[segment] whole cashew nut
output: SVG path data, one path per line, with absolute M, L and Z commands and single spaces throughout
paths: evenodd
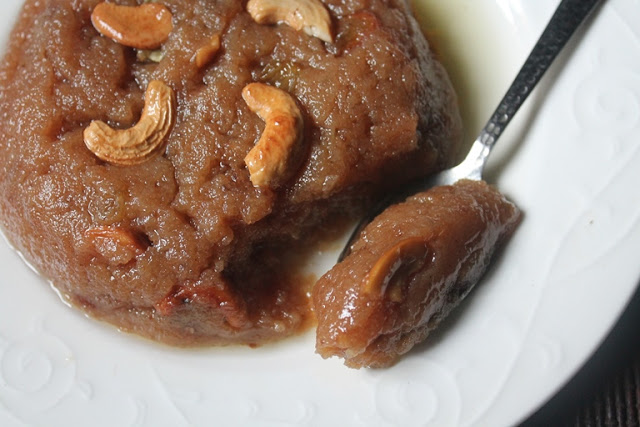
M 394 302 L 399 302 L 403 301 L 402 290 L 393 284 L 403 284 L 405 279 L 424 265 L 431 250 L 427 242 L 423 237 L 413 237 L 401 241 L 380 256 L 365 278 L 363 292 L 375 295 L 387 295 L 390 300 Z
M 249 0 L 247 6 L 247 10 L 254 20 L 260 24 L 275 24 L 284 22 L 298 31 L 302 30 L 307 34 L 318 38 L 329 43 L 333 41 L 331 29 L 331 18 L 325 6 L 318 0 Z
M 123 45 L 135 48 L 152 50 L 161 46 L 167 39 L 173 28 L 172 15 L 168 8 L 163 5 L 155 3 L 147 3 L 137 6 L 126 6 L 103 2 L 94 7 L 91 17 L 92 22 L 97 31 Z
M 84 131 L 84 141 L 86 145 L 98 158 L 116 165 L 132 165 L 141 163 L 149 159 L 163 147 L 167 136 L 173 126 L 175 97 L 172 88 L 160 81 L 150 81 L 145 94 L 145 104 L 140 119 L 136 125 L 128 129 L 119 130 L 113 129 L 103 121 L 93 121 Z
M 296 171 L 302 160 L 302 144 L 304 123 L 302 115 L 293 98 L 286 92 L 277 88 L 261 83 L 251 83 L 243 88 L 242 95 L 249 108 L 260 116 L 265 122 L 265 127 L 258 142 L 247 155 L 244 160 L 250 173 L 251 182 L 256 186 L 266 186 L 274 188 L 285 182 Z

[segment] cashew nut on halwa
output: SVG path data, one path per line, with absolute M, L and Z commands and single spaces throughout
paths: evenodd
M 429 261 L 428 257 L 431 251 L 429 245 L 424 237 L 413 237 L 401 241 L 384 253 L 376 262 L 366 276 L 364 282 L 364 292 L 376 295 L 385 295 L 390 300 L 394 302 L 401 302 L 403 298 L 401 286 L 407 282 L 407 278 Z
M 199 47 L 192 58 L 192 60 L 195 64 L 197 68 L 202 68 L 209 64 L 212 61 L 219 50 L 221 45 L 221 39 L 219 34 L 216 34 L 209 38 L 206 43 Z
M 136 53 L 136 57 L 137 61 L 142 62 L 149 62 L 160 63 L 164 59 L 165 53 L 162 49 L 156 49 L 152 50 L 144 49 L 138 49 Z
M 242 95 L 250 110 L 258 114 L 265 122 L 265 127 L 258 142 L 247 155 L 244 160 L 250 174 L 250 179 L 254 186 L 275 188 L 285 182 L 297 169 L 302 159 L 302 144 L 304 123 L 302 115 L 293 98 L 286 91 L 261 83 L 251 83 L 243 88 Z
M 166 138 L 172 127 L 174 120 L 175 97 L 172 89 L 163 82 L 155 80 L 150 82 L 145 93 L 145 104 L 140 119 L 137 124 L 128 129 L 117 130 L 112 128 L 102 121 L 93 121 L 84 131 L 84 141 L 87 147 L 99 158 L 110 163 L 118 165 L 132 165 L 144 162 L 160 151 L 164 146 Z
M 100 226 L 93 228 L 87 229 L 83 235 L 92 243 L 95 250 L 109 261 L 112 265 L 123 265 L 128 263 L 138 256 L 144 253 L 145 249 L 145 245 L 140 240 L 132 231 L 124 228 L 112 226 Z
M 325 6 L 318 0 L 249 0 L 247 6 L 247 10 L 254 20 L 260 24 L 272 24 L 285 23 L 298 31 L 302 30 L 307 34 L 329 43 L 333 41 L 331 29 L 331 18 Z
M 94 7 L 91 17 L 92 22 L 97 31 L 123 45 L 139 49 L 147 49 L 152 50 L 157 48 L 165 42 L 173 28 L 172 15 L 166 6 L 156 3 L 147 3 L 137 6 L 126 6 L 103 2 Z

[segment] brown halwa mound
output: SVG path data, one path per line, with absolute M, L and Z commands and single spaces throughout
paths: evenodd
M 159 62 L 147 61 L 137 52 L 98 33 L 89 19 L 98 0 L 26 0 L 0 69 L 0 219 L 5 233 L 18 250 L 74 304 L 90 314 L 132 332 L 175 345 L 243 343 L 254 344 L 296 333 L 310 317 L 308 288 L 292 280 L 280 254 L 335 215 L 355 215 L 377 194 L 449 165 L 458 156 L 461 127 L 455 96 L 444 69 L 434 58 L 404 0 L 324 0 L 332 20 L 334 41 L 330 44 L 285 25 L 258 25 L 246 11 L 246 2 L 234 0 L 162 0 L 172 13 L 173 29 L 157 55 Z M 304 160 L 292 178 L 277 188 L 253 186 L 243 159 L 259 139 L 265 125 L 240 96 L 243 87 L 252 82 L 263 82 L 287 91 L 296 101 L 304 117 Z M 139 165 L 118 166 L 99 160 L 83 143 L 83 130 L 94 120 L 102 120 L 114 128 L 127 129 L 138 121 L 149 81 L 160 80 L 172 88 L 176 98 L 176 117 L 162 153 Z M 193 53 L 219 34 L 221 48 L 208 64 L 197 66 Z M 121 0 L 120 5 L 143 3 Z

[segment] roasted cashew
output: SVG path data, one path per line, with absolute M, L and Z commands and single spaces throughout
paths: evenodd
M 122 265 L 126 264 L 145 252 L 146 247 L 136 235 L 130 230 L 120 227 L 101 226 L 93 228 L 87 229 L 84 234 L 85 238 L 88 239 L 98 253 L 114 265 Z
M 174 121 L 174 109 L 175 99 L 173 91 L 169 86 L 160 81 L 150 81 L 145 94 L 145 104 L 139 122 L 134 126 L 128 129 L 119 130 L 113 129 L 101 121 L 94 121 L 84 130 L 84 141 L 86 145 L 98 158 L 116 165 L 132 165 L 141 163 L 147 160 L 163 147 Z
M 420 237 L 413 237 L 401 241 L 383 254 L 378 259 L 365 278 L 363 290 L 367 294 L 379 296 L 386 294 L 391 301 L 396 302 L 401 302 L 403 298 L 401 286 L 406 279 L 425 263 L 427 257 L 431 251 L 430 247 L 424 238 Z
M 172 15 L 168 8 L 163 5 L 155 3 L 147 3 L 137 6 L 126 6 L 103 2 L 94 7 L 91 17 L 92 22 L 97 31 L 123 45 L 140 49 L 147 49 L 152 50 L 157 48 L 166 41 L 173 28 Z
M 285 182 L 297 169 L 301 161 L 303 131 L 304 125 L 302 115 L 293 98 L 286 92 L 277 88 L 261 83 L 251 83 L 243 88 L 242 95 L 249 108 L 260 116 L 265 122 L 265 128 L 258 142 L 247 155 L 244 160 L 250 173 L 251 182 L 256 186 L 266 186 L 274 188 Z
M 198 69 L 202 68 L 211 62 L 214 58 L 220 48 L 221 43 L 220 34 L 215 34 L 204 44 L 199 48 L 197 50 L 192 58 L 192 60 L 195 64 Z
M 254 20 L 260 24 L 275 24 L 284 22 L 298 31 L 302 30 L 307 34 L 318 38 L 326 42 L 332 42 L 333 38 L 331 30 L 331 18 L 325 6 L 318 0 L 249 0 L 247 6 L 247 10 Z

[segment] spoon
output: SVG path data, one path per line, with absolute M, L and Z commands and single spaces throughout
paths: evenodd
M 601 0 L 562 0 L 522 67 L 493 114 L 472 145 L 466 157 L 459 165 L 430 176 L 414 185 L 399 195 L 392 195 L 385 198 L 367 215 L 359 222 L 338 258 L 338 262 L 342 261 L 350 252 L 353 244 L 359 236 L 363 228 L 388 206 L 412 194 L 437 186 L 450 185 L 461 179 L 481 180 L 483 170 L 491 150 L 511 120 L 579 26 Z

